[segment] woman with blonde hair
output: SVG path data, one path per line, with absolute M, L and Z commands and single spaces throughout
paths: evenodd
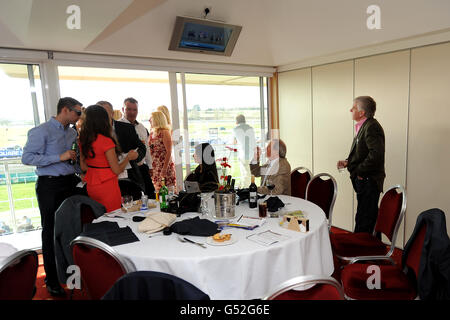
M 166 118 L 167 122 L 168 126 L 169 124 L 170 129 L 172 129 L 171 120 L 170 114 L 168 109 L 165 105 L 161 105 L 157 107 L 157 111 L 159 111 L 163 113 Z
M 150 119 L 151 129 L 149 138 L 150 154 L 151 152 L 153 170 L 152 181 L 157 191 L 161 188 L 161 179 L 164 178 L 166 186 L 173 186 L 176 190 L 176 179 L 175 168 L 171 153 L 172 151 L 172 142 L 170 130 L 166 117 L 161 111 L 152 112 Z

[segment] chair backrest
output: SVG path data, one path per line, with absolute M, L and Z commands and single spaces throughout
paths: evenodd
M 125 275 L 119 279 L 107 293 L 103 296 L 102 300 L 210 300 L 209 296 L 190 283 L 182 279 L 172 275 L 164 273 L 152 271 L 137 271 Z
M 336 180 L 329 174 L 325 173 L 321 173 L 314 176 L 308 184 L 306 191 L 306 200 L 310 201 L 314 203 L 320 207 L 324 212 L 328 221 L 328 228 L 331 229 L 332 219 L 332 215 L 333 209 L 337 194 L 337 185 Z M 327 177 L 330 179 L 322 179 L 322 177 Z
M 74 262 L 80 269 L 81 277 L 92 299 L 97 300 L 101 298 L 113 285 L 119 278 L 128 273 L 135 271 L 134 265 L 132 263 L 121 256 L 110 246 L 98 240 L 89 237 L 79 236 L 71 242 L 71 248 Z
M 122 196 L 125 195 L 131 195 L 133 198 L 133 200 L 137 200 L 141 199 L 142 192 L 144 191 L 139 185 L 130 179 L 126 178 L 124 178 L 118 180 L 119 184 L 119 186 Z
M 406 209 L 406 193 L 402 185 L 395 185 L 387 190 L 384 194 L 379 205 L 377 221 L 374 230 L 374 235 L 378 232 L 384 233 L 391 242 L 391 251 L 393 251 L 398 231 L 401 223 L 402 223 Z
M 290 279 L 280 285 L 268 295 L 262 299 L 265 300 L 298 300 L 302 299 L 315 300 L 344 300 L 344 293 L 341 285 L 337 280 L 329 276 L 311 275 L 301 276 Z M 309 287 L 308 289 L 301 291 L 296 291 L 292 289 L 300 287 Z
M 308 182 L 312 179 L 312 174 L 310 170 L 305 167 L 297 167 L 291 171 L 291 196 L 298 197 L 304 199 L 306 198 L 306 190 Z M 303 173 L 300 171 L 304 171 Z
M 22 250 L 13 254 L 4 260 L 0 265 L 0 300 L 32 300 L 38 268 L 38 257 L 36 252 L 32 250 Z

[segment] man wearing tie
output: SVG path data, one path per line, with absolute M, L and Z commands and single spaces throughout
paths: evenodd
M 69 97 L 59 99 L 57 107 L 57 115 L 46 122 L 28 131 L 28 139 L 23 151 L 22 164 L 36 166 L 36 173 L 38 177 L 36 184 L 36 193 L 41 217 L 42 233 L 42 248 L 44 263 L 46 288 L 52 296 L 64 296 L 65 292 L 59 283 L 57 273 L 54 249 L 54 220 L 55 212 L 64 200 L 75 193 L 75 188 L 80 179 L 75 176 L 76 169 L 70 160 L 76 161 L 76 152 L 70 149 L 77 136 L 76 130 L 70 127 L 70 124 L 76 124 L 81 114 L 81 103 Z
M 378 203 L 380 194 L 383 190 L 383 184 L 385 177 L 385 137 L 383 129 L 377 120 L 373 118 L 376 110 L 376 103 L 370 96 L 361 96 L 354 99 L 353 105 L 350 111 L 355 122 L 355 135 L 348 159 L 338 161 L 337 168 L 347 168 L 349 172 L 353 187 L 357 195 L 357 210 L 355 218 L 355 228 L 354 232 L 363 232 L 372 233 L 376 223 L 378 212 Z

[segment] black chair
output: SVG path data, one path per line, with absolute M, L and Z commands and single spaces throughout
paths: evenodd
M 127 178 L 123 178 L 125 179 L 119 179 L 119 187 L 121 191 L 121 195 L 131 195 L 133 198 L 133 200 L 137 200 L 141 199 L 141 196 L 144 191 L 138 184 L 131 180 Z
M 139 271 L 132 272 L 121 277 L 103 297 L 102 300 L 210 300 L 209 296 L 190 283 L 184 280 L 172 275 L 164 273 L 152 271 Z

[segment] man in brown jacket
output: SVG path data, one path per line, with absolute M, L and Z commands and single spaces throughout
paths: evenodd
M 383 184 L 385 177 L 385 138 L 383 129 L 377 120 L 373 118 L 376 110 L 376 103 L 370 96 L 361 96 L 354 99 L 353 107 L 350 110 L 352 117 L 355 122 L 355 135 L 348 158 L 337 162 L 337 168 L 347 168 L 350 173 L 350 177 L 355 191 L 357 195 L 357 210 L 355 218 L 355 228 L 354 232 L 365 232 L 372 233 L 376 223 L 378 212 L 378 203 L 380 194 L 383 190 Z
M 275 195 L 291 195 L 291 185 L 290 176 L 291 168 L 289 163 L 286 158 L 287 149 L 285 144 L 282 140 L 274 139 L 268 143 L 266 150 L 267 163 L 262 166 L 259 165 L 261 149 L 257 146 L 255 158 L 250 164 L 251 173 L 256 177 L 261 177 L 261 185 L 258 189 L 258 192 L 262 194 L 270 194 L 270 191 L 267 186 L 271 184 L 275 186 L 272 192 Z

